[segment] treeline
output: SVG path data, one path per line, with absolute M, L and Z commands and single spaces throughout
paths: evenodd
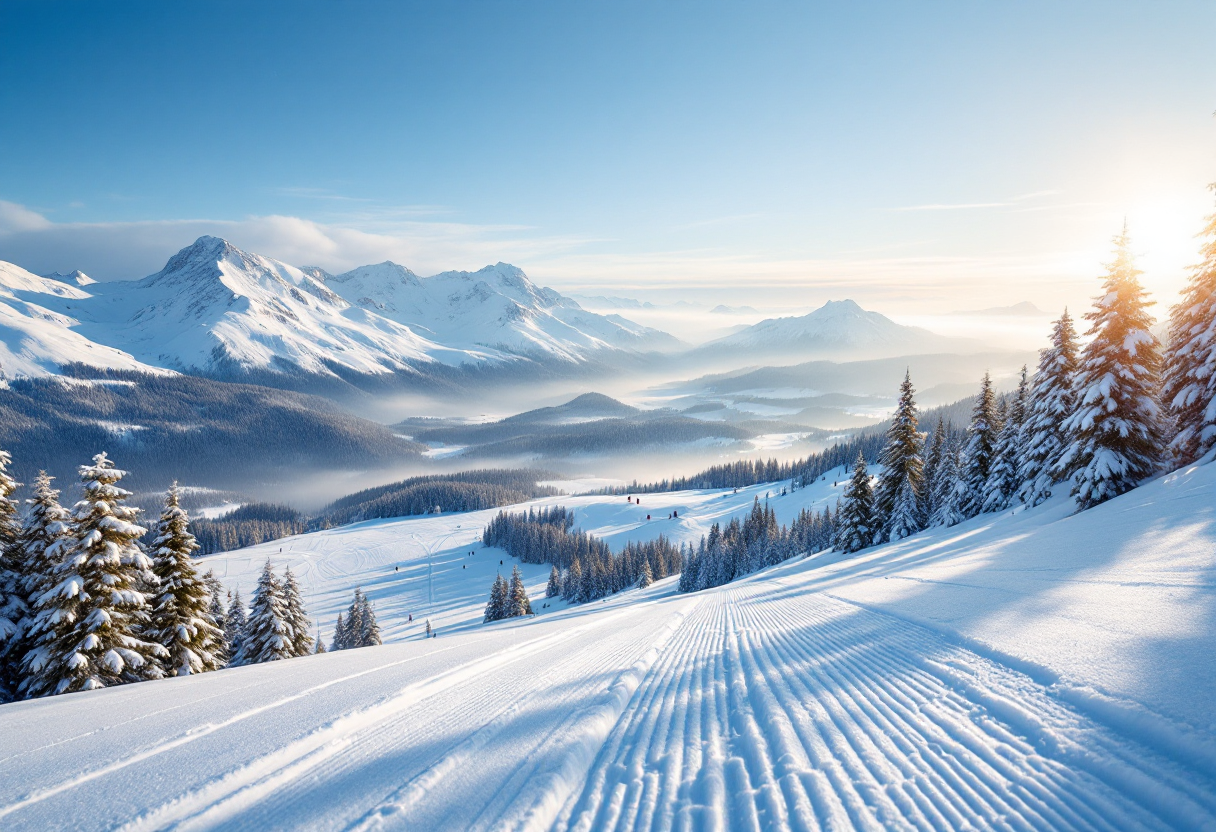
M 222 584 L 210 573 L 199 575 L 191 559 L 197 547 L 175 485 L 169 491 L 152 532 L 138 524 L 139 509 L 127 503 L 132 494 L 118 485 L 127 473 L 116 468 L 104 452 L 79 469 L 83 497 L 70 511 L 62 506 L 52 478 L 44 472 L 37 474 L 23 515 L 13 497 L 18 485 L 8 472 L 12 456 L 0 450 L 0 699 L 12 701 L 210 671 L 232 664 L 250 664 L 307 654 L 312 648 L 308 619 L 291 569 L 279 580 L 267 562 L 247 616 L 238 596 L 226 600 Z
M 537 484 L 543 480 L 560 478 L 557 474 L 533 469 L 485 469 L 449 474 L 414 477 L 400 482 L 364 490 L 339 499 L 326 508 L 313 522 L 313 527 L 326 527 L 369 519 L 420 515 L 436 511 L 472 511 L 520 503 L 531 499 L 560 493 L 554 488 Z
M 876 460 L 884 444 L 884 437 L 879 433 L 868 434 L 863 433 L 809 455 L 803 459 L 787 462 L 756 460 L 741 460 L 731 463 L 713 466 L 691 476 L 678 477 L 642 484 L 635 480 L 630 486 L 619 486 L 605 489 L 600 493 L 617 494 L 655 493 L 693 489 L 740 488 L 767 482 L 791 480 L 791 487 L 797 489 L 838 468 L 849 465 L 861 452 L 867 459 Z
M 286 506 L 264 503 L 252 503 L 241 507 L 217 519 L 198 518 L 191 521 L 191 530 L 198 542 L 200 554 L 209 554 L 242 548 L 306 532 L 309 527 L 306 518 L 296 510 Z
M 724 530 L 716 523 L 712 525 L 708 536 L 701 539 L 695 549 L 690 546 L 685 553 L 678 589 L 683 593 L 719 586 L 768 566 L 775 565 L 799 554 L 831 548 L 834 531 L 834 519 L 829 508 L 817 513 L 804 508 L 788 528 L 778 524 L 773 509 L 755 498 L 750 514 L 741 522 L 733 517 Z
M 627 544 L 620 553 L 614 554 L 605 542 L 574 527 L 573 513 L 560 506 L 514 514 L 501 512 L 487 525 L 482 537 L 484 545 L 502 548 L 524 563 L 552 565 L 556 571 L 556 581 L 550 581 L 551 591 L 572 603 L 582 603 L 600 598 L 640 584 L 645 574 L 647 583 L 679 572 L 683 555 L 680 549 L 661 536 L 652 542 Z
M 439 475 L 420 476 L 354 493 L 339 499 L 311 518 L 287 506 L 253 502 L 219 518 L 194 520 L 191 527 L 203 554 L 228 551 L 303 533 L 370 519 L 423 515 L 437 511 L 472 511 L 509 505 L 559 493 L 554 487 L 538 485 L 541 480 L 561 478 L 559 474 L 535 469 L 486 469 Z
M 1208 225 L 1203 264 L 1195 268 L 1181 302 L 1171 309 L 1168 345 L 1163 349 L 1151 330 L 1150 301 L 1140 285 L 1126 230 L 1115 238 L 1115 256 L 1104 279 L 1103 291 L 1088 314 L 1090 339 L 1082 348 L 1067 310 L 1053 326 L 1051 346 L 1041 351 L 1038 370 L 1030 380 L 1024 367 L 1017 391 L 998 398 L 986 374 L 964 436 L 953 436 L 940 423 L 931 440 L 919 431 L 912 379 L 906 376 L 875 479 L 869 475 L 866 459 L 859 455 L 836 515 L 836 547 L 845 553 L 905 537 L 927 527 L 952 525 L 982 513 L 1003 511 L 1015 505 L 1036 506 L 1063 488 L 1081 512 L 1127 492 L 1158 473 L 1208 457 L 1216 446 L 1216 215 Z

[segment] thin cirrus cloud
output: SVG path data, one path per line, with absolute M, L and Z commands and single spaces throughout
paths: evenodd
M 904 212 L 915 211 L 943 211 L 1006 208 L 1021 208 L 1025 202 L 1059 194 L 1059 190 L 1043 190 L 1016 196 L 1001 201 L 961 203 L 934 203 L 897 207 L 891 210 Z

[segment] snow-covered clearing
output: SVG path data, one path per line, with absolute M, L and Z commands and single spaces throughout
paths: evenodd
M 1017 515 L 989 516 L 845 558 L 829 554 L 793 561 L 716 590 L 679 596 L 671 579 L 582 607 L 552 606 L 528 622 L 477 623 L 501 554 L 476 542 L 489 512 L 359 524 L 204 559 L 246 595 L 266 555 L 298 573 L 310 608 L 328 632 L 356 584 L 370 592 L 390 644 L 370 648 L 0 707 L 0 829 L 356 829 L 1069 828 L 1216 828 L 1216 747 L 1213 743 L 1216 630 L 1216 464 L 1169 476 L 1081 515 L 1070 516 L 1062 499 Z M 619 498 L 585 495 L 535 501 L 574 507 L 580 524 L 613 544 L 656 536 L 692 540 L 771 490 L 780 520 L 836 497 L 828 480 L 781 498 L 777 487 L 642 496 L 640 507 Z M 523 567 L 538 608 L 547 567 Z M 438 625 L 439 638 L 419 638 L 422 615 Z

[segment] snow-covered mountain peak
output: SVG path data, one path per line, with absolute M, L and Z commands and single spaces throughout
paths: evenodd
M 96 283 L 96 281 L 80 270 L 75 270 L 70 273 L 66 274 L 55 272 L 44 277 L 51 280 L 75 286 L 85 286 Z
M 409 269 L 391 261 L 385 261 L 378 264 L 362 266 L 345 273 L 327 278 L 327 282 L 347 283 L 353 281 L 361 281 L 369 285 L 383 285 L 390 286 L 398 283 L 410 286 L 417 286 L 421 285 L 419 276 Z
M 807 315 L 766 319 L 748 328 L 705 345 L 708 350 L 748 350 L 761 354 L 797 354 L 801 357 L 847 353 L 857 356 L 895 355 L 911 351 L 948 350 L 963 347 L 964 342 L 942 337 L 923 329 L 898 324 L 880 313 L 866 310 L 850 298 L 838 301 L 830 301 Z

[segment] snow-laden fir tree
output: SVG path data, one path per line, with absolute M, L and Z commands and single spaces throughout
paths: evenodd
M 942 526 L 950 527 L 966 519 L 962 507 L 966 497 L 966 484 L 962 477 L 963 450 L 950 443 L 943 454 L 934 486 L 936 506 L 928 524 L 932 527 Z
M 217 645 L 215 653 L 220 667 L 226 666 L 232 656 L 229 647 L 226 623 L 226 611 L 224 589 L 222 584 L 212 571 L 208 570 L 203 576 L 203 580 L 210 594 L 207 617 L 209 622 L 217 629 L 218 633 Z
M 910 372 L 906 372 L 905 378 L 901 384 L 897 407 L 880 458 L 882 470 L 878 477 L 874 497 L 876 514 L 881 527 L 880 539 L 900 540 L 920 530 L 921 522 L 919 502 L 924 477 L 923 440 L 918 428 L 918 418 Z
M 286 622 L 289 629 L 293 655 L 299 657 L 310 655 L 313 651 L 313 640 L 310 634 L 312 623 L 307 616 L 299 588 L 291 569 L 287 566 L 282 581 L 282 588 Z
M 10 698 L 21 697 L 22 664 L 26 654 L 35 642 L 32 626 L 38 599 L 51 585 L 51 578 L 59 561 L 49 553 L 54 545 L 69 534 L 70 513 L 58 503 L 59 491 L 52 487 L 53 478 L 40 470 L 33 484 L 33 497 L 26 500 L 27 508 L 20 531 L 10 551 L 14 556 L 14 565 L 17 576 L 15 591 L 25 605 L 26 614 L 19 623 L 18 631 L 0 644 L 0 670 L 5 694 Z
M 874 544 L 877 531 L 875 522 L 874 497 L 864 455 L 859 452 L 851 480 L 845 488 L 836 513 L 836 527 L 835 548 L 842 553 L 851 554 Z
M 985 494 L 982 508 L 983 512 L 998 512 L 1007 508 L 1013 503 L 1019 483 L 1018 472 L 1022 457 L 1022 442 L 1028 396 L 1027 368 L 1023 366 L 1017 390 L 1010 396 L 995 450 L 994 460 L 985 485 Z
M 380 629 L 371 603 L 365 594 L 361 593 L 361 603 L 362 607 L 361 624 L 359 635 L 359 647 L 377 646 L 382 644 Z
M 499 620 L 505 617 L 505 612 L 508 606 L 507 600 L 509 591 L 508 585 L 499 573 L 493 582 L 484 614 L 484 622 L 490 622 Z
M 509 588 L 507 616 L 514 617 L 534 614 L 518 567 L 516 564 L 513 568 Z
M 1023 450 L 1018 472 L 1019 486 L 1018 499 L 1029 507 L 1039 505 L 1051 496 L 1053 488 L 1065 475 L 1058 467 L 1067 443 L 1066 421 L 1072 414 L 1076 404 L 1075 384 L 1078 359 L 1078 346 L 1071 318 L 1066 308 L 1061 317 L 1053 325 L 1050 347 L 1040 351 L 1039 365 L 1031 386 L 1021 441 Z
M 343 614 L 339 612 L 335 625 L 330 649 L 334 651 L 339 650 L 344 648 L 349 638 L 348 629 Z
M 937 422 L 925 456 L 925 464 L 920 497 L 919 509 L 923 527 L 928 527 L 937 507 L 937 486 L 939 473 L 948 444 L 948 436 L 945 420 L 940 418 Z
M 644 589 L 650 586 L 653 582 L 653 576 L 649 561 L 644 561 L 642 566 L 637 584 L 638 589 Z
M 60 561 L 52 576 L 52 586 L 40 595 L 30 630 L 36 641 L 23 662 L 24 685 L 30 697 L 94 689 L 163 676 L 160 662 L 169 656 L 163 646 L 143 636 L 148 623 L 148 599 L 137 587 L 156 584 L 151 562 L 137 541 L 147 530 L 136 524 L 138 509 L 124 504 L 130 493 L 116 485 L 124 476 L 102 452 L 80 470 L 84 496 L 73 508 L 69 535 L 53 544 L 47 555 Z
M 206 584 L 197 573 L 191 561 L 191 555 L 199 547 L 189 530 L 187 513 L 180 505 L 178 488 L 175 482 L 166 495 L 162 513 L 154 529 L 154 541 L 151 548 L 152 569 L 159 582 L 151 597 L 151 617 L 147 636 L 163 646 L 169 654 L 163 663 L 166 674 L 172 676 L 185 676 L 222 668 L 222 632 L 210 621 L 209 610 L 211 594 Z
M 247 617 L 244 605 L 238 589 L 232 593 L 225 616 L 224 633 L 225 640 L 228 646 L 229 663 L 232 664 L 240 651 L 243 635 L 247 625 Z
M 25 556 L 16 546 L 21 527 L 17 502 L 12 497 L 19 484 L 8 474 L 7 467 L 12 463 L 10 454 L 0 449 L 0 702 L 13 698 L 18 674 L 6 672 L 5 668 L 10 666 L 7 657 L 11 655 L 14 661 L 19 661 L 24 640 L 22 634 L 29 609 L 26 596 L 22 589 Z
M 1169 447 L 1178 464 L 1188 464 L 1206 455 L 1216 446 L 1216 214 L 1212 214 L 1204 231 L 1205 241 L 1201 249 L 1202 262 L 1193 267 L 1180 301 L 1170 312 L 1169 343 L 1164 356 L 1162 401 L 1172 419 L 1175 432 Z
M 560 573 L 556 565 L 552 565 L 551 570 L 546 589 L 546 598 L 552 598 L 557 597 L 561 591 L 561 578 Z
M 1095 299 L 1095 308 L 1085 316 L 1092 322 L 1088 333 L 1092 338 L 1082 353 L 1077 384 L 1078 398 L 1076 410 L 1065 424 L 1071 440 L 1061 460 L 1062 469 L 1076 473 L 1072 493 L 1081 511 L 1129 491 L 1157 470 L 1161 462 L 1164 426 L 1158 401 L 1160 390 L 1158 341 L 1150 329 L 1153 319 L 1146 309 L 1151 303 L 1140 284 L 1125 225 L 1122 233 L 1114 239 L 1116 250 L 1104 281 L 1105 294 Z
M 235 665 L 241 666 L 291 658 L 295 655 L 290 632 L 282 586 L 268 558 L 255 589 L 240 647 L 233 661 Z
M 995 460 L 998 439 L 1001 429 L 1001 425 L 996 398 L 989 374 L 985 373 L 972 413 L 971 421 L 967 431 L 968 439 L 964 453 L 963 467 L 960 474 L 964 487 L 961 511 L 965 517 L 974 517 L 983 510 L 986 483 Z

